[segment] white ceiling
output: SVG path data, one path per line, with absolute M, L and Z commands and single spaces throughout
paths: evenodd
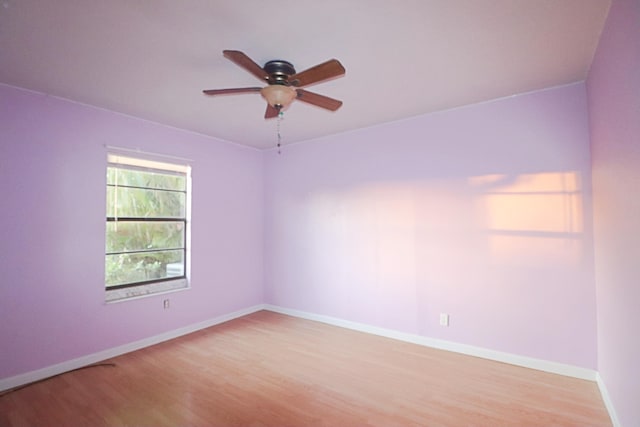
M 335 57 L 348 70 L 344 77 L 309 87 L 312 91 L 342 100 L 345 105 L 334 113 L 300 102 L 294 102 L 285 113 L 281 132 L 284 144 L 315 138 L 449 108 L 585 80 L 611 0 L 375 0 L 273 1 L 255 0 L 224 1 L 212 0 L 0 0 L 0 82 L 57 96 L 258 148 L 270 148 L 276 144 L 276 120 L 264 120 L 265 101 L 257 93 L 218 97 L 203 96 L 201 90 L 262 85 L 256 78 L 221 55 L 223 49 L 241 50 L 260 65 L 272 59 L 286 59 L 300 71 Z

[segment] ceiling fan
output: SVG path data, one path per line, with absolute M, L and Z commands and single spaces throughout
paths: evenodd
M 292 64 L 283 60 L 271 60 L 261 67 L 241 51 L 231 50 L 223 50 L 224 56 L 262 81 L 269 84 L 265 87 L 255 87 L 220 89 L 202 90 L 205 95 L 221 95 L 260 92 L 267 102 L 267 108 L 265 114 L 265 119 L 277 117 L 279 113 L 296 99 L 328 110 L 335 111 L 342 105 L 342 101 L 302 89 L 302 87 L 345 75 L 345 69 L 338 60 L 332 59 L 298 73 Z

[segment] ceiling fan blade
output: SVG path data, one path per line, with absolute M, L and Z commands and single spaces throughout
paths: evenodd
M 301 101 L 315 105 L 319 107 L 334 111 L 341 107 L 343 103 L 341 101 L 322 95 L 311 92 L 301 89 L 297 89 L 297 99 Z
M 257 64 L 243 52 L 234 50 L 224 50 L 223 53 L 224 57 L 225 57 L 233 62 L 237 65 L 243 68 L 255 76 L 262 81 L 266 81 L 268 78 L 268 73 L 265 72 L 264 69 Z
M 266 109 L 264 118 L 267 119 L 274 118 L 278 116 L 279 112 L 279 110 L 267 103 L 267 107 Z
M 239 88 L 219 89 L 203 90 L 203 93 L 207 95 L 220 95 L 229 94 L 246 93 L 250 93 L 259 92 L 263 88 L 257 87 L 248 87 L 246 88 Z
M 293 86 L 298 87 L 302 87 L 319 82 L 344 75 L 346 71 L 345 69 L 339 61 L 335 59 L 331 59 L 299 73 L 297 73 L 289 77 L 289 83 Z

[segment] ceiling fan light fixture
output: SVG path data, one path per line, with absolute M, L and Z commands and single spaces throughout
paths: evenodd
M 261 89 L 260 93 L 267 102 L 273 107 L 279 109 L 283 109 L 289 106 L 293 100 L 297 97 L 297 93 L 294 88 L 280 84 L 272 84 Z

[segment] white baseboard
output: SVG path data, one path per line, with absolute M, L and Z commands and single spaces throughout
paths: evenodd
M 599 373 L 597 373 L 596 378 L 597 383 L 602 397 L 606 408 L 608 412 L 612 422 L 613 427 L 621 427 L 621 424 L 619 420 L 606 386 L 604 382 Z
M 264 309 L 265 305 L 258 305 L 223 315 L 198 323 L 170 331 L 134 342 L 70 360 L 61 363 L 0 380 L 0 391 L 6 390 L 63 373 L 75 369 L 108 359 L 166 341 L 203 329 Z
M 305 319 L 317 321 L 341 327 L 425 346 L 483 358 L 533 369 L 596 382 L 597 374 L 595 370 L 513 354 L 468 345 L 411 334 L 331 317 L 267 304 L 264 309 Z

